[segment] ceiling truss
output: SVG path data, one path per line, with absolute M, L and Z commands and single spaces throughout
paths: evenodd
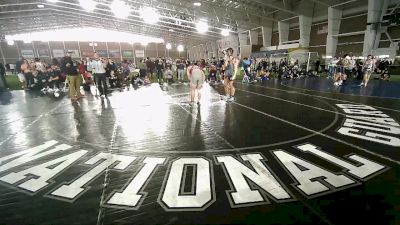
M 81 7 L 78 0 L 60 0 L 56 3 L 51 3 L 46 0 L 2 0 L 0 4 L 0 34 L 4 35 L 68 27 L 97 27 L 158 37 L 170 42 L 195 45 L 212 40 L 221 39 L 220 30 L 227 27 L 233 32 L 241 32 L 260 26 L 267 21 L 275 22 L 296 16 L 301 14 L 297 6 L 303 1 L 308 1 L 326 7 L 343 2 L 339 0 L 195 0 L 203 5 L 199 7 L 193 5 L 194 0 L 124 0 L 132 10 L 128 19 L 119 19 L 114 16 L 109 7 L 113 0 L 94 0 L 97 4 L 96 9 L 89 13 Z M 139 9 L 144 6 L 155 7 L 161 16 L 160 22 L 154 25 L 145 24 L 139 15 Z M 203 35 L 196 33 L 195 24 L 201 19 L 206 19 L 210 27 L 209 32 Z M 38 8 L 37 4 L 42 4 L 45 8 Z

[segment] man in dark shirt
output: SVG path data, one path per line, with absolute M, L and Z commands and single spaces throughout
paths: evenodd
M 182 81 L 184 80 L 185 68 L 186 66 L 184 61 L 183 60 L 179 60 L 177 63 L 178 79 L 178 80 Z
M 21 73 L 21 65 L 23 64 L 24 60 L 24 58 L 19 59 L 21 60 L 16 61 L 16 69 L 15 67 L 16 71 L 17 74 Z
M 71 99 L 71 101 L 75 101 L 79 98 L 83 96 L 80 91 L 81 78 L 78 74 L 78 70 L 71 57 L 71 51 L 67 51 L 65 56 L 61 61 L 61 71 L 67 75 L 68 82 L 69 88 L 69 96 Z
M 263 70 L 267 70 L 268 64 L 266 60 L 264 58 L 261 63 L 262 68 Z
M 156 61 L 157 77 L 159 84 L 162 80 L 163 82 L 163 72 L 165 68 L 164 67 L 164 63 L 162 59 L 160 58 L 157 60 Z
M 321 62 L 320 60 L 317 60 L 315 65 L 316 65 L 315 71 L 318 73 L 319 73 Z
M 153 77 L 153 75 L 155 68 L 156 65 L 155 64 L 149 57 L 147 57 L 146 64 L 147 68 L 147 72 L 150 77 Z

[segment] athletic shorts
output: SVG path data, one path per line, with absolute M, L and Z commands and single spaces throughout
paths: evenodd
M 191 78 L 191 84 L 194 85 L 202 85 L 204 81 L 203 80 L 201 75 L 199 75 L 193 74 Z
M 225 75 L 225 79 L 228 79 L 229 81 L 233 81 L 233 76 L 229 76 Z

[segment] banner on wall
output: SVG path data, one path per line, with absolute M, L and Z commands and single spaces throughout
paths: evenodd
M 123 57 L 132 58 L 133 58 L 133 51 L 131 50 L 123 50 L 122 55 L 123 53 Z
M 84 57 L 87 58 L 85 57 L 93 58 L 94 54 L 93 50 L 82 50 L 81 53 L 82 57 Z
M 53 57 L 56 58 L 61 58 L 65 56 L 64 50 L 60 49 L 55 49 L 51 50 L 53 51 Z
M 72 52 L 71 55 L 72 58 L 80 58 L 79 50 L 74 50 L 68 49 L 70 50 L 67 50 Z
M 50 57 L 50 54 L 49 49 L 39 49 L 38 51 L 39 57 L 48 57 L 46 58 Z
M 112 58 L 120 58 L 121 56 L 120 50 L 109 50 L 109 57 Z
M 21 50 L 21 53 L 22 57 L 27 58 L 35 58 L 34 51 L 32 50 Z
M 98 52 L 99 57 L 105 58 L 109 57 L 108 56 L 107 50 L 96 50 L 97 54 Z
M 144 58 L 145 57 L 144 50 L 135 50 L 135 56 L 138 58 Z

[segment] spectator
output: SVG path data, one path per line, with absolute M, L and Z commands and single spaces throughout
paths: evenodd
M 264 59 L 262 59 L 261 64 L 261 69 L 263 70 L 267 70 L 268 68 L 267 69 L 268 65 L 268 64 L 266 60 Z
M 177 62 L 178 61 L 174 60 L 172 62 L 172 69 L 173 75 L 177 75 Z
M 25 61 L 23 57 L 22 59 L 21 59 L 17 61 L 16 62 L 16 72 L 17 74 L 21 73 L 21 66 L 24 62 Z
M 179 60 L 177 64 L 178 76 L 178 80 L 183 81 L 185 73 L 185 62 L 183 60 Z
M 87 66 L 85 61 L 80 61 L 79 68 L 79 72 L 82 76 L 83 75 L 86 73 Z
M 318 59 L 315 64 L 315 68 L 316 66 L 315 70 L 318 74 L 320 71 L 321 61 Z
M 33 76 L 31 64 L 27 61 L 29 60 L 24 60 L 24 62 L 22 63 L 20 68 L 23 75 L 21 77 L 19 74 L 19 79 L 25 90 L 30 90 L 30 88 L 34 87 L 34 76 Z
M 148 56 L 147 59 L 145 62 L 147 69 L 147 73 L 151 76 L 149 77 L 153 77 L 153 75 L 155 68 L 155 64 Z
M 163 80 L 163 72 L 165 68 L 164 69 L 164 64 L 162 59 L 160 57 L 157 61 L 156 59 L 156 65 L 157 75 L 157 79 L 160 84 Z
M 106 59 L 100 58 L 98 53 L 94 51 L 94 60 L 93 60 L 87 63 L 92 67 L 92 71 L 96 80 L 96 82 L 98 89 L 100 93 L 100 97 L 106 97 L 108 93 L 108 89 L 106 75 L 106 68 L 108 63 Z
M 123 60 L 122 64 L 121 68 L 122 66 L 122 75 L 123 73 L 124 77 L 128 77 L 131 72 L 132 72 L 134 71 L 129 68 L 129 64 L 127 60 Z
M 330 61 L 328 67 L 328 78 L 330 77 L 334 78 L 337 72 L 338 57 L 337 59 L 337 57 L 333 57 Z
M 66 74 L 67 76 L 69 88 L 69 96 L 71 100 L 71 101 L 75 101 L 79 98 L 83 97 L 83 96 L 80 91 L 81 78 L 78 74 L 78 70 L 71 57 L 71 55 L 72 51 L 66 51 L 66 56 L 62 59 L 61 64 L 61 68 L 62 72 Z
M 216 67 L 214 66 L 216 65 L 211 65 L 209 72 L 209 78 L 208 78 L 211 83 L 213 83 L 218 82 L 217 71 Z
M 251 61 L 249 60 L 248 59 L 246 56 L 242 62 L 242 67 L 246 75 L 250 77 L 250 69 Z
M 147 67 L 145 63 L 145 61 L 143 58 L 138 65 L 139 73 L 140 74 L 140 78 L 145 78 L 146 76 Z
M 58 72 L 53 70 L 53 67 L 48 67 L 47 70 L 47 87 L 46 87 L 49 92 L 49 90 L 53 90 L 57 93 L 60 87 L 60 77 Z
M 355 78 L 359 80 L 362 80 L 363 78 L 363 65 L 361 60 L 356 62 L 355 73 Z

